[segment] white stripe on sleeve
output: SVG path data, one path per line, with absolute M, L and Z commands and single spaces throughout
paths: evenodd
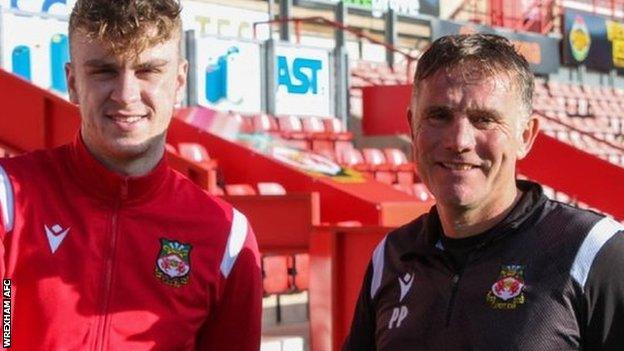
M 371 289 L 370 294 L 373 299 L 377 292 L 380 287 L 384 268 L 385 252 L 385 248 L 386 236 L 379 244 L 378 244 L 373 253 L 372 261 L 373 269 L 373 274 L 371 284 Z
M 2 216 L 3 224 L 5 232 L 9 232 L 13 229 L 14 221 L 14 202 L 12 185 L 8 176 L 4 169 L 0 165 L 0 208 Z
M 624 230 L 624 226 L 611 218 L 605 217 L 596 223 L 587 235 L 578 251 L 572 266 L 570 273 L 574 280 L 584 289 L 588 276 L 594 260 L 600 250 L 606 242 L 618 232 Z
M 245 216 L 237 210 L 233 208 L 233 215 L 231 228 L 221 264 L 220 269 L 225 278 L 227 278 L 231 271 L 242 248 L 247 237 L 248 229 L 248 222 Z

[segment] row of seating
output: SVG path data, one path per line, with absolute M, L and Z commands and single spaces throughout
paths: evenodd
M 320 153 L 334 160 L 342 166 L 352 168 L 362 173 L 369 178 L 391 185 L 397 185 L 396 188 L 418 198 L 428 198 L 414 188 L 419 181 L 414 163 L 410 162 L 404 152 L 397 148 L 389 148 L 381 149 L 373 148 L 355 149 L 350 143 L 348 147 L 340 148 L 336 151 L 327 149 Z M 285 190 L 280 184 L 272 183 L 260 183 L 257 190 L 249 184 L 225 184 L 223 188 L 218 188 L 214 191 L 216 195 L 253 195 L 257 194 L 270 195 L 278 195 L 285 194 Z M 177 148 L 167 145 L 170 151 L 177 152 L 183 157 L 195 162 L 204 163 L 216 168 L 216 161 L 211 159 L 206 149 L 202 145 L 187 143 L 180 143 Z
M 374 62 L 362 60 L 351 61 L 351 87 L 361 87 L 377 85 L 393 85 L 408 84 L 409 80 L 409 77 L 413 76 L 415 65 L 408 67 L 406 60 L 399 61 L 392 67 L 382 62 Z
M 565 114 L 556 116 L 551 113 L 545 113 L 541 119 L 541 130 L 546 134 L 606 160 L 614 164 L 624 166 L 624 144 L 621 138 L 621 134 L 611 132 L 607 127 L 601 128 L 599 123 L 596 119 L 590 118 L 569 118 Z
M 601 117 L 613 117 L 620 118 L 624 113 L 624 102 L 590 99 L 579 97 L 549 96 L 549 95 L 534 94 L 533 104 L 534 110 L 545 111 L 563 112 L 570 116 L 577 116 L 584 117 L 588 116 Z
M 378 181 L 389 184 L 394 184 L 396 183 L 408 186 L 412 185 L 418 180 L 414 163 L 408 161 L 407 157 L 402 150 L 395 148 L 387 148 L 383 149 L 371 148 L 365 148 L 361 150 L 355 149 L 345 149 L 338 155 L 337 162 L 343 166 L 353 168 Z
M 536 94 L 544 94 L 546 93 L 554 97 L 560 97 L 578 98 L 592 100 L 617 102 L 619 103 L 624 102 L 624 90 L 607 86 L 596 86 L 565 83 L 553 81 L 544 82 L 543 80 L 537 79 L 535 82 L 535 90 Z

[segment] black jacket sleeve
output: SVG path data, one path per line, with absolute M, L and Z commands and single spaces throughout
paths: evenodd
M 624 350 L 624 232 L 619 232 L 606 242 L 593 261 L 585 286 L 586 318 L 584 322 L 585 331 L 583 337 L 583 350 L 595 350 L 599 351 Z
M 373 273 L 372 264 L 369 263 L 364 280 L 355 309 L 351 329 L 349 334 L 346 339 L 342 349 L 344 351 L 376 351 L 375 340 L 375 332 L 376 328 L 375 321 L 375 313 L 370 295 L 372 275 Z

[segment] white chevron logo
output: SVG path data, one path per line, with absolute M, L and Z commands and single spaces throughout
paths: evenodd
M 56 224 L 50 228 L 46 225 L 44 225 L 46 236 L 52 252 L 54 254 L 68 233 L 71 228 L 63 229 L 60 225 Z
M 414 279 L 414 275 L 409 273 L 405 273 L 404 277 L 399 277 L 400 289 L 400 297 L 399 302 L 401 302 L 406 295 L 410 289 L 412 285 Z

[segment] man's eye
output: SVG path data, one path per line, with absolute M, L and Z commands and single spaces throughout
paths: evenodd
M 137 76 L 138 75 L 143 75 L 156 74 L 160 73 L 160 70 L 156 68 L 143 68 L 136 71 Z
M 434 121 L 444 121 L 450 119 L 450 115 L 442 113 L 432 113 L 427 116 L 428 119 Z
M 114 70 L 108 69 L 97 69 L 90 72 L 92 73 L 90 74 L 98 76 L 113 75 L 116 73 Z
M 481 125 L 488 125 L 494 123 L 495 121 L 494 119 L 488 116 L 477 116 L 472 118 L 473 123 Z

